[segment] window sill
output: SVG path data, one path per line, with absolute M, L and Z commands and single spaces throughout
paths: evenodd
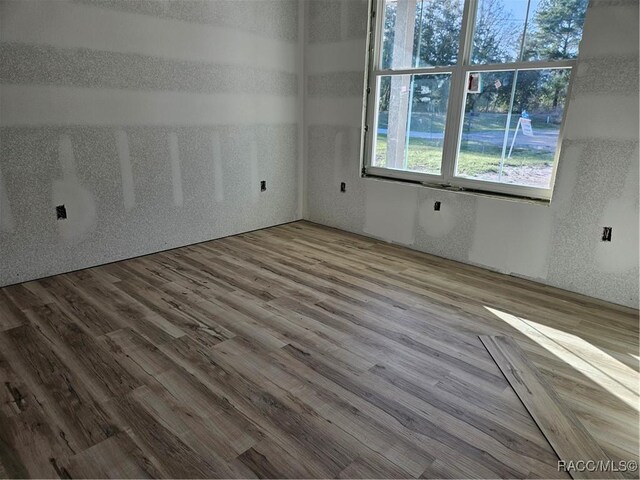
M 400 183 L 419 186 L 430 189 L 480 197 L 537 205 L 542 206 L 550 206 L 550 199 L 545 199 L 530 197 L 522 195 L 511 194 L 495 192 L 495 191 L 482 190 L 481 187 L 477 189 L 465 187 L 457 187 L 415 180 L 377 175 L 369 173 L 364 173 L 361 178 L 394 183 Z

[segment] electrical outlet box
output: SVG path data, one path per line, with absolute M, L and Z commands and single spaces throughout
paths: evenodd
M 612 234 L 612 227 L 603 227 L 602 240 L 602 241 L 611 242 Z
M 440 211 L 441 207 L 441 203 L 440 201 L 436 201 L 434 204 L 434 210 L 436 211 Z
M 346 192 L 346 184 L 345 182 L 341 182 L 340 187 L 340 192 L 342 192 L 342 193 Z
M 65 205 L 59 205 L 55 207 L 56 211 L 56 216 L 58 220 L 65 219 L 67 218 L 67 214 Z
M 264 180 L 260 182 L 260 188 L 261 192 L 267 191 L 266 190 L 266 180 L 265 182 Z

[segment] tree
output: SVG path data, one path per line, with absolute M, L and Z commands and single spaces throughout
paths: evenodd
M 500 63 L 514 60 L 513 55 L 513 46 L 519 43 L 518 38 L 519 32 L 517 27 L 511 20 L 511 12 L 505 9 L 503 1 L 499 0 L 482 0 L 478 6 L 474 31 L 472 59 L 474 63 Z
M 584 21 L 588 0 L 542 0 L 535 13 L 531 31 L 530 39 L 525 43 L 524 60 L 559 60 L 573 58 L 577 56 L 579 45 L 582 35 Z M 553 70 L 545 79 L 540 88 L 540 99 L 544 101 L 545 107 L 551 110 L 557 109 L 560 99 L 566 92 L 570 76 L 563 70 Z
M 534 15 L 534 20 L 530 37 L 525 47 L 525 60 L 557 60 L 573 58 L 577 56 L 579 44 L 581 37 L 588 0 L 541 0 L 537 10 Z
M 472 56 L 472 62 L 477 64 L 500 63 L 513 60 L 513 46 L 518 43 L 518 29 L 511 21 L 511 11 L 505 9 L 505 3 L 501 0 L 481 0 L 478 4 L 474 29 Z M 481 94 L 469 95 L 467 99 L 467 111 L 474 111 L 478 108 L 487 111 L 505 107 L 509 101 L 510 91 L 509 87 L 512 75 L 507 72 L 485 72 L 483 76 L 484 86 Z M 500 88 L 496 87 L 496 80 L 501 84 Z
M 382 57 L 382 68 L 390 68 L 393 61 L 394 35 L 413 34 L 413 51 L 409 52 L 412 60 L 405 67 L 420 67 L 454 65 L 457 60 L 464 0 L 418 0 L 415 6 L 415 22 L 408 22 L 412 32 L 396 32 L 397 7 L 400 2 L 388 1 L 385 7 L 384 35 Z M 526 61 L 574 58 L 577 54 L 588 0 L 540 0 L 535 12 L 530 13 L 522 60 Z M 479 0 L 475 19 L 472 54 L 472 62 L 480 64 L 509 62 L 519 60 L 521 45 L 523 41 L 523 24 L 514 21 L 514 14 L 508 7 L 508 0 Z M 518 73 L 513 112 L 542 110 L 553 114 L 560 107 L 568 86 L 569 76 L 565 69 L 549 69 L 537 71 L 522 71 Z M 483 72 L 483 93 L 467 96 L 467 112 L 482 111 L 486 112 L 505 111 L 510 104 L 513 76 L 511 72 Z M 436 113 L 444 111 L 447 102 L 427 99 L 418 94 L 412 96 L 415 109 L 420 111 L 422 101 L 429 100 L 429 110 Z M 381 81 L 380 110 L 385 111 L 388 107 L 390 82 Z M 433 96 L 436 90 L 448 96 L 447 85 L 430 91 L 429 96 Z
M 422 0 L 417 4 L 416 19 L 416 26 L 414 32 L 414 65 L 419 66 L 442 66 L 455 64 L 458 54 L 463 4 L 461 0 L 442 0 L 438 1 Z
M 414 38 L 413 46 L 412 65 L 417 67 L 454 65 L 458 55 L 464 0 L 417 0 L 415 22 L 412 26 Z M 483 0 L 479 6 L 474 39 L 474 61 L 478 63 L 495 63 L 504 61 L 508 56 L 507 48 L 517 39 L 517 33 L 508 21 L 509 12 L 505 11 L 502 0 Z M 383 69 L 391 68 L 393 61 L 395 35 L 402 32 L 396 32 L 397 2 L 386 2 L 385 8 L 383 45 L 381 63 Z M 381 86 L 380 99 L 380 110 L 386 110 L 387 105 L 389 82 L 383 82 Z M 414 99 L 415 103 L 419 101 L 418 97 Z
M 395 30 L 397 11 L 397 6 L 396 2 L 389 2 L 385 4 L 384 21 L 384 32 L 382 53 L 381 64 L 383 69 L 387 69 L 391 67 L 393 54 L 393 48 L 395 36 Z

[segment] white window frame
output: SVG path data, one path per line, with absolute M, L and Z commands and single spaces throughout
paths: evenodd
M 462 21 L 457 63 L 451 66 L 401 69 L 382 69 L 380 63 L 382 56 L 384 20 L 384 0 L 369 0 L 369 29 L 367 39 L 367 70 L 365 85 L 361 149 L 362 153 L 362 175 L 418 182 L 425 185 L 456 190 L 466 190 L 501 194 L 510 196 L 550 201 L 554 189 L 556 173 L 563 139 L 569 101 L 578 59 L 551 61 L 523 61 L 489 64 L 471 64 L 476 7 L 479 0 L 465 0 Z M 570 68 L 570 77 L 557 144 L 554 157 L 549 189 L 522 185 L 502 183 L 455 176 L 459 147 L 462 135 L 466 95 L 465 80 L 469 73 L 488 71 L 516 71 L 554 68 Z M 410 74 L 414 75 L 451 73 L 451 83 L 448 102 L 443 145 L 443 154 L 440 175 L 372 166 L 378 120 L 377 80 L 382 76 Z M 524 41 L 520 53 L 521 58 Z

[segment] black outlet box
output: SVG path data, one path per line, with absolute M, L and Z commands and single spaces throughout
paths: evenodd
M 65 205 L 59 205 L 55 207 L 56 211 L 56 216 L 58 220 L 67 218 L 67 214 Z

